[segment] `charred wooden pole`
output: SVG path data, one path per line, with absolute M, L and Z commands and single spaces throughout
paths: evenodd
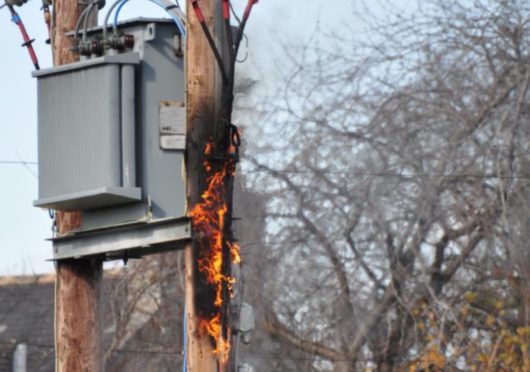
M 188 211 L 192 211 L 201 201 L 201 196 L 208 186 L 208 179 L 214 171 L 220 171 L 225 165 L 224 155 L 227 150 L 222 142 L 226 135 L 226 120 L 222 120 L 226 107 L 223 92 L 226 83 L 216 63 L 212 49 L 208 42 L 199 19 L 192 9 L 195 4 L 192 0 L 187 1 L 187 34 L 186 57 L 187 95 L 187 137 L 186 162 Z M 186 320 L 187 326 L 187 357 L 185 362 L 189 372 L 212 372 L 229 369 L 229 363 L 220 363 L 214 340 L 199 326 L 209 304 L 214 302 L 215 293 L 199 271 L 198 262 L 202 256 L 200 252 L 204 247 L 204 231 L 198 231 L 194 225 L 193 232 L 194 238 L 185 251 Z M 215 0 L 201 0 L 200 4 L 206 25 L 211 31 L 214 40 L 223 40 L 224 35 L 222 15 L 220 11 L 220 2 Z M 221 327 L 224 327 L 224 335 L 229 339 L 226 330 L 227 301 L 221 310 Z M 223 270 L 229 274 L 229 257 L 223 253 Z M 231 194 L 224 197 L 230 212 L 231 210 Z M 208 142 L 214 146 L 214 152 L 209 154 L 206 150 Z M 228 301 L 227 291 L 223 289 L 223 297 Z M 208 171 L 205 162 L 214 169 Z M 230 216 L 224 220 L 230 225 Z
M 56 372 L 69 372 L 86 371 L 97 372 L 102 370 L 99 303 L 101 278 L 102 278 L 102 261 L 97 259 L 88 260 L 61 260 L 57 262 L 56 269 L 55 338 Z M 54 0 L 54 11 L 52 31 L 52 48 L 54 59 L 54 65 L 59 65 L 72 63 L 78 60 L 78 55 L 71 52 L 71 39 L 64 34 L 75 29 L 77 20 L 84 8 L 77 0 Z M 56 220 L 58 233 L 65 234 L 81 226 L 81 212 L 65 212 L 57 211 Z M 97 21 L 97 11 L 95 11 L 88 25 L 95 25 Z

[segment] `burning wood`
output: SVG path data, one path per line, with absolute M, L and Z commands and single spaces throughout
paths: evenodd
M 230 331 L 227 320 L 229 298 L 231 297 L 235 280 L 231 275 L 231 264 L 240 262 L 239 246 L 232 242 L 231 225 L 231 213 L 227 201 L 231 180 L 234 175 L 235 167 L 235 162 L 230 155 L 222 162 L 212 164 L 210 160 L 215 146 L 210 142 L 205 149 L 206 159 L 203 165 L 208 174 L 207 187 L 201 196 L 201 200 L 190 212 L 193 227 L 200 250 L 196 253 L 198 266 L 197 280 L 204 282 L 210 293 L 199 294 L 196 299 L 197 307 L 200 316 L 199 329 L 211 337 L 215 344 L 214 354 L 217 354 L 220 365 L 224 366 L 228 363 L 230 348 Z

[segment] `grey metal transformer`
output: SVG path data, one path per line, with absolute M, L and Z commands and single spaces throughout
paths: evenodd
M 185 80 L 181 38 L 176 28 L 170 20 L 140 18 L 120 23 L 119 30 L 128 37 L 126 45 L 121 49 L 101 48 L 101 55 L 85 56 L 80 62 L 34 72 L 38 85 L 39 196 L 34 205 L 38 207 L 57 210 L 82 211 L 82 226 L 68 235 L 53 237 L 54 259 L 60 259 L 101 255 L 108 259 L 134 257 L 180 247 L 191 235 L 190 223 L 186 215 L 186 202 L 184 158 L 185 142 Z M 88 31 L 87 42 L 101 43 L 102 27 L 97 27 Z

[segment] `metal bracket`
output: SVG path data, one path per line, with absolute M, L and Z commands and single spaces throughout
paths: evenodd
M 183 45 L 182 36 L 179 34 L 175 34 L 174 39 L 174 44 L 175 56 L 179 58 L 181 58 L 184 56 Z
M 170 250 L 183 249 L 185 245 L 191 238 L 191 223 L 189 218 L 171 218 L 152 221 L 137 221 L 130 223 L 101 229 L 80 231 L 64 236 L 52 238 L 54 256 L 53 260 L 89 258 L 95 256 L 102 256 L 108 260 L 143 256 Z
M 154 23 L 149 23 L 147 26 L 146 30 L 144 32 L 144 40 L 147 41 L 151 41 L 155 39 L 156 37 L 156 24 Z

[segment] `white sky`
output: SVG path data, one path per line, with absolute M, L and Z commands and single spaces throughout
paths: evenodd
M 52 257 L 51 244 L 44 239 L 51 237 L 51 222 L 46 211 L 32 207 L 33 200 L 37 198 L 37 166 L 29 166 L 0 164 L 0 275 L 41 273 L 53 271 L 53 265 L 45 259 Z M 295 42 L 307 39 L 309 33 L 314 30 L 317 19 L 325 29 L 335 28 L 351 14 L 352 4 L 351 0 L 261 0 L 255 7 L 247 29 L 250 45 L 250 58 L 242 68 L 253 67 L 247 75 L 259 80 L 272 79 L 271 87 L 282 82 L 277 80 L 277 73 L 287 68 L 281 58 L 281 47 L 277 44 L 278 39 Z M 11 22 L 8 10 L 4 7 L 0 12 L 0 49 L 3 55 L 0 59 L 0 162 L 12 160 L 37 161 L 36 111 L 36 83 L 31 77 L 32 65 L 26 50 L 20 46 L 22 42 L 18 28 Z M 31 37 L 36 39 L 34 45 L 42 67 L 49 67 L 51 63 L 49 48 L 44 42 L 47 37 L 39 0 L 31 0 L 18 10 Z M 145 1 L 134 0 L 122 11 L 120 19 L 134 18 L 140 16 L 163 16 L 163 11 Z M 245 0 L 235 0 L 234 4 L 241 6 L 245 4 Z

